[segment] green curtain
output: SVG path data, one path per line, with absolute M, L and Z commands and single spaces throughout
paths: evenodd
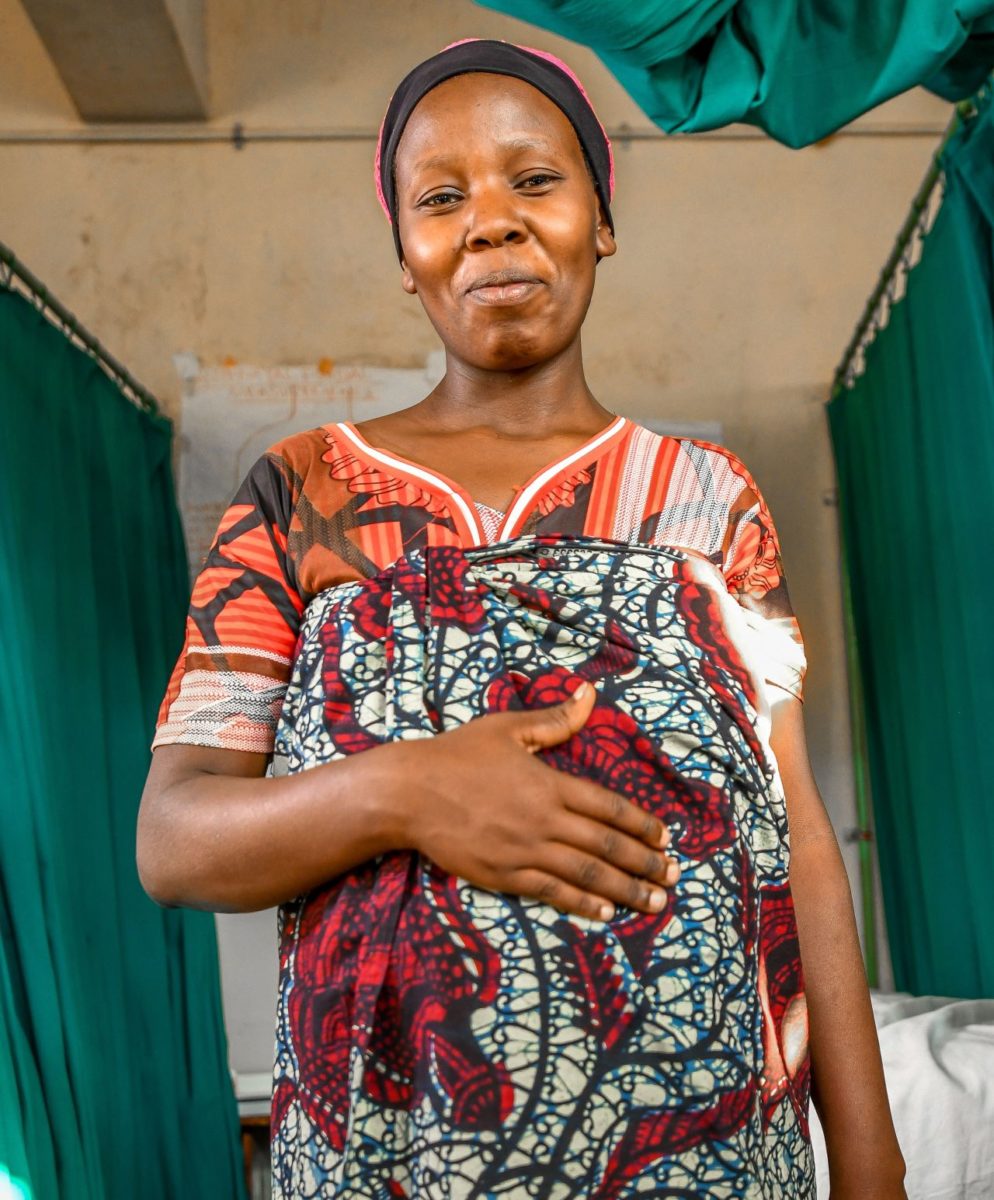
M 708 130 L 739 122 L 757 125 L 786 146 L 799 147 L 816 141 L 886 100 L 921 83 L 950 100 L 971 95 L 994 64 L 994 0 L 733 0 L 628 0 L 624 3 L 604 3 L 599 0 L 478 0 L 483 6 L 549 30 L 592 48 L 650 119 L 666 131 L 685 133 Z
M 170 424 L 136 409 L 96 364 L 19 293 L 0 287 L 0 749 L 3 761 L 0 829 L 0 1195 L 33 1200 L 226 1200 L 244 1195 L 235 1101 L 227 1066 L 212 915 L 158 908 L 140 888 L 135 865 L 135 823 L 156 709 L 178 646 L 189 592 L 183 542 L 172 490 Z
M 866 352 L 866 370 L 850 391 L 839 391 L 828 407 L 840 488 L 840 512 L 853 597 L 853 615 L 864 694 L 870 771 L 883 896 L 896 986 L 912 992 L 969 997 L 994 996 L 994 792 L 986 767 L 994 702 L 994 225 L 994 105 L 988 95 L 979 113 L 952 138 L 941 158 L 947 184 L 942 206 L 901 299 Z

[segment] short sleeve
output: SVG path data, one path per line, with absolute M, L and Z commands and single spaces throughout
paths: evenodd
M 279 455 L 270 450 L 253 465 L 221 520 L 213 542 L 196 579 L 187 616 L 184 644 L 159 710 L 153 747 L 173 742 L 271 754 L 276 727 L 288 683 L 303 605 L 288 556 L 287 541 L 294 500 L 286 466 Z
M 722 571 L 729 591 L 749 615 L 755 652 L 761 661 L 766 682 L 802 700 L 806 660 L 801 632 L 790 602 L 782 562 L 780 544 L 770 511 L 754 479 L 737 459 L 731 458 L 731 466 L 743 485 L 730 507 Z

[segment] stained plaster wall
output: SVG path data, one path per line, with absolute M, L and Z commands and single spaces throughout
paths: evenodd
M 180 389 L 171 356 L 186 349 L 208 364 L 230 359 L 260 364 L 361 361 L 390 365 L 418 365 L 438 343 L 416 300 L 402 293 L 392 243 L 372 187 L 372 139 L 391 87 L 412 64 L 459 36 L 502 36 L 560 52 L 582 75 L 606 126 L 650 127 L 595 55 L 463 0 L 369 1 L 360 6 L 211 0 L 206 9 L 213 129 L 334 129 L 365 133 L 363 140 L 231 144 L 23 145 L 8 136 L 32 130 L 75 134 L 85 129 L 17 0 L 0 0 L 0 237 L 176 415 Z M 831 454 L 823 408 L 834 369 L 950 113 L 948 105 L 919 90 L 886 105 L 828 144 L 793 152 L 738 127 L 722 137 L 639 141 L 617 144 L 617 256 L 603 263 L 584 335 L 588 379 L 604 404 L 635 417 L 721 421 L 727 443 L 750 467 L 770 503 L 782 540 L 789 583 L 808 649 L 807 728 L 814 770 L 839 835 L 855 824 Z M 269 916 L 221 921 L 230 1020 L 236 1042 L 252 1022 L 269 1021 L 270 998 L 256 993 L 253 958 L 272 954 Z M 854 892 L 859 887 L 855 847 L 842 841 Z

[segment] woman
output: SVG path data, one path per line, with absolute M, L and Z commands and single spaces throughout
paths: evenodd
M 585 383 L 579 338 L 599 261 L 614 254 L 611 147 L 578 81 L 558 59 L 507 43 L 470 39 L 415 67 L 394 95 L 381 130 L 375 171 L 409 293 L 417 295 L 446 348 L 446 376 L 419 405 L 360 425 L 340 422 L 285 439 L 258 460 L 226 514 L 193 594 L 185 646 L 163 705 L 139 825 L 139 862 L 144 886 L 159 902 L 230 911 L 280 904 L 281 972 L 272 1126 L 275 1192 L 283 1197 L 626 1196 L 800 1197 L 814 1195 L 807 1120 L 810 1089 L 826 1128 L 834 1197 L 903 1197 L 903 1162 L 894 1136 L 842 859 L 807 763 L 799 696 L 804 663 L 769 512 L 748 472 L 728 451 L 702 442 L 659 437 L 602 407 Z M 274 748 L 289 773 L 263 778 Z

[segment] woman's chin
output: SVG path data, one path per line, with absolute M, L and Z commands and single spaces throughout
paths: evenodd
M 540 366 L 558 357 L 567 346 L 559 338 L 552 342 L 521 329 L 516 330 L 508 328 L 496 335 L 481 340 L 464 360 L 477 369 L 491 371 L 519 371 Z

